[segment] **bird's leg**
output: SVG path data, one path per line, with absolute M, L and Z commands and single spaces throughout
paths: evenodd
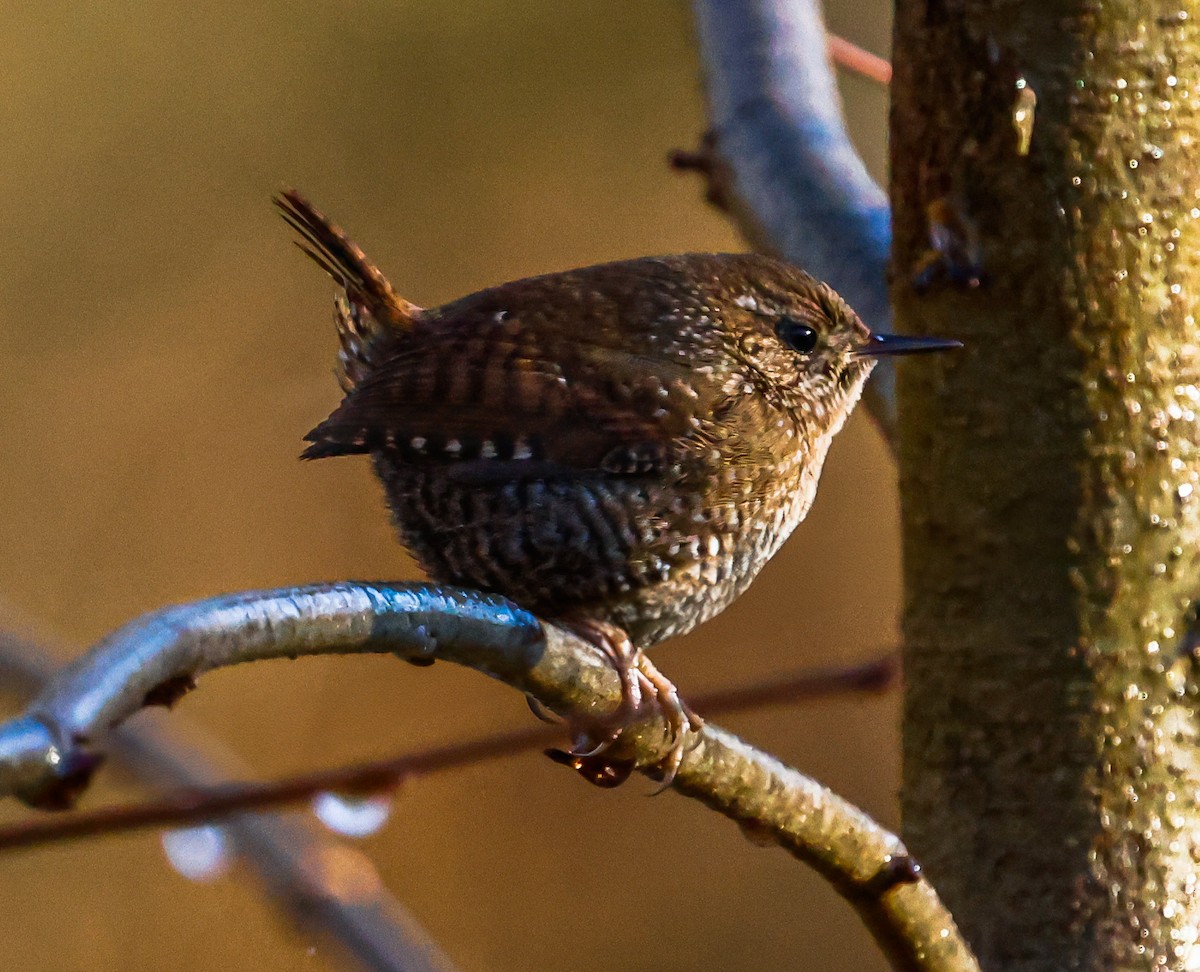
M 642 703 L 642 680 L 636 664 L 640 653 L 633 645 L 626 632 L 616 625 L 591 618 L 582 618 L 564 622 L 564 626 L 601 651 L 609 661 L 621 679 L 622 697 L 621 707 L 613 714 L 613 722 L 625 723 L 640 710 Z
M 689 733 L 698 732 L 704 725 L 703 719 L 682 700 L 674 683 L 661 673 L 643 652 L 638 650 L 635 663 L 639 678 L 645 682 L 645 686 L 655 697 L 664 716 L 671 738 L 671 749 L 660 765 L 663 777 L 662 789 L 668 788 L 674 780 L 686 750 L 685 740 Z
M 641 710 L 644 698 L 651 697 L 657 702 L 670 734 L 671 749 L 661 763 L 665 788 L 673 781 L 686 750 L 685 741 L 687 734 L 701 729 L 704 721 L 683 702 L 675 685 L 657 669 L 642 650 L 635 648 L 626 633 L 616 625 L 589 618 L 567 621 L 565 625 L 606 655 L 621 679 L 622 702 L 620 707 L 602 727 L 588 726 L 576 734 L 574 748 L 570 755 L 579 759 L 588 759 L 600 755 L 616 741 L 623 730 Z

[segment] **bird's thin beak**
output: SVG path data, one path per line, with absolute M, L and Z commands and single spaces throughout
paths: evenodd
M 871 335 L 867 342 L 852 349 L 852 354 L 856 357 L 877 357 L 923 353 L 950 350 L 963 347 L 962 342 L 956 340 L 932 337 L 906 336 L 876 333 Z

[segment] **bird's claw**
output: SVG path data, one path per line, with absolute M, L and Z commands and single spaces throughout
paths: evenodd
M 675 685 L 656 668 L 643 651 L 634 647 L 627 634 L 615 625 L 588 619 L 570 625 L 579 635 L 605 653 L 622 681 L 622 706 L 601 726 L 588 726 L 576 734 L 570 756 L 578 760 L 594 761 L 617 741 L 622 731 L 641 711 L 646 700 L 651 699 L 657 703 L 665 721 L 670 740 L 670 749 L 660 763 L 662 786 L 654 792 L 659 793 L 671 786 L 686 754 L 700 742 L 698 738 L 689 743 L 688 736 L 699 731 L 704 725 L 703 719 L 682 700 Z
M 574 738 L 572 748 L 568 751 L 571 756 L 581 759 L 590 759 L 600 755 L 611 747 L 620 735 L 620 728 L 611 730 L 597 739 L 595 730 L 579 732 Z
M 686 754 L 700 742 L 698 737 L 689 743 L 688 736 L 699 732 L 704 724 L 703 719 L 682 700 L 674 683 L 661 673 L 645 655 L 639 652 L 636 664 L 639 677 L 644 680 L 646 687 L 656 700 L 663 715 L 671 741 L 671 748 L 659 765 L 662 772 L 662 785 L 651 795 L 656 795 L 671 787 Z
M 561 722 L 556 715 L 549 710 L 531 694 L 526 693 L 525 698 L 527 706 L 532 714 L 541 721 L 549 724 L 556 725 Z

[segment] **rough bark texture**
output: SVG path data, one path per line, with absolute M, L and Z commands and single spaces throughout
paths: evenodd
M 907 680 L 903 811 L 907 838 L 988 970 L 1199 969 L 1200 745 L 1193 634 L 1200 581 L 1199 331 L 1192 310 L 1200 279 L 1200 175 L 1193 142 L 1200 134 L 1200 7 L 1187 3 L 901 0 L 897 10 L 893 115 L 894 293 L 899 330 L 955 335 L 969 344 L 956 358 L 909 368 L 901 375 L 901 477 L 905 519 Z M 1031 142 L 1023 155 L 1017 108 L 1029 106 L 1037 95 Z

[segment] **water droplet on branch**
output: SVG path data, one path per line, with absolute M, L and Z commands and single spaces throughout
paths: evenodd
M 1016 95 L 1012 110 L 1012 122 L 1017 135 L 1017 155 L 1024 156 L 1029 154 L 1034 125 L 1037 95 L 1022 76 L 1016 83 Z

